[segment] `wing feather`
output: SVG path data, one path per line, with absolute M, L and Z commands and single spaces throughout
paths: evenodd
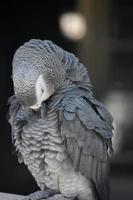
M 105 110 L 104 106 L 96 101 L 92 106 L 92 101 L 86 100 L 82 97 L 78 98 L 74 97 L 70 97 L 71 101 L 65 101 L 67 100 L 62 101 L 63 109 L 59 110 L 59 112 L 63 112 L 59 115 L 62 116 L 61 121 L 61 133 L 66 139 L 66 144 L 67 152 L 71 159 L 72 159 L 74 168 L 78 170 L 94 183 L 99 199 L 104 200 L 109 200 L 109 161 L 108 148 L 111 148 L 111 144 L 110 142 L 112 135 L 112 131 L 111 118 L 108 112 L 103 113 Z M 69 99 L 68 95 L 67 99 Z
M 31 113 L 28 112 L 30 111 L 24 112 L 24 109 L 23 111 L 22 107 L 18 102 L 14 94 L 13 96 L 9 98 L 10 108 L 9 106 L 8 116 L 8 120 L 11 125 L 12 131 L 11 133 L 12 137 L 12 142 L 14 146 L 14 143 L 16 148 L 15 150 L 18 157 L 18 162 L 21 164 L 23 161 L 22 155 L 21 154 L 17 148 L 18 144 L 16 144 L 21 142 L 21 135 L 23 131 L 23 127 L 26 123 L 26 121 Z

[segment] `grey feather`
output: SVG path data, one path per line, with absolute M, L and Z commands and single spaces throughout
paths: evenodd
M 108 170 L 109 160 L 108 149 L 111 149 L 111 143 L 109 142 L 112 136 L 112 119 L 110 115 L 103 105 L 97 101 L 96 102 L 90 93 L 89 96 L 86 92 L 82 93 L 78 92 L 76 93 L 79 95 L 73 95 L 76 91 L 72 91 L 61 101 L 60 105 L 59 112 L 63 112 L 60 110 L 64 109 L 64 117 L 62 114 L 61 125 L 61 133 L 66 137 L 67 143 L 67 149 L 68 153 L 73 161 L 73 164 L 79 163 L 75 165 L 78 166 L 78 170 L 82 172 L 85 176 L 92 180 L 96 188 L 98 195 L 100 199 L 105 200 L 109 199 L 109 168 Z M 78 88 L 74 90 L 79 90 Z
M 23 121 L 22 123 L 19 121 L 18 120 L 16 124 L 15 121 L 17 114 L 20 109 L 21 106 L 20 105 L 17 101 L 15 96 L 14 95 L 7 101 L 11 104 L 8 114 L 8 118 L 9 122 L 12 126 L 12 133 L 11 131 L 12 139 L 12 143 L 14 146 L 15 142 L 15 138 L 18 137 L 22 138 L 21 137 L 22 127 Z M 16 149 L 16 153 L 18 157 L 18 161 L 20 164 L 24 161 L 23 160 L 22 156 L 20 152 L 19 153 L 17 147 Z

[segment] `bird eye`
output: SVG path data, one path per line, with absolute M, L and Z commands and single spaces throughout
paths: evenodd
M 41 92 L 44 93 L 44 89 L 42 88 L 41 87 Z

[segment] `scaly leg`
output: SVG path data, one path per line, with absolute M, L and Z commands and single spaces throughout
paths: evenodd
M 45 190 L 47 191 L 38 190 L 40 191 L 37 191 L 33 193 L 32 193 L 24 198 L 23 200 L 37 200 L 46 199 L 56 194 L 56 193 L 50 190 Z

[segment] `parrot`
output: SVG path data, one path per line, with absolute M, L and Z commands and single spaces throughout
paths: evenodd
M 12 142 L 15 148 L 19 163 L 24 163 L 32 175 L 38 185 L 39 191 L 30 194 L 24 198 L 29 200 L 46 199 L 58 194 L 60 194 L 65 198 L 81 200 L 109 200 L 110 188 L 110 157 L 113 151 L 112 143 L 113 127 L 112 123 L 113 119 L 111 115 L 102 103 L 95 98 L 92 90 L 92 86 L 87 69 L 74 54 L 65 50 L 49 40 L 31 39 L 18 48 L 14 54 L 12 64 L 12 75 L 14 95 L 10 97 L 8 101 L 10 105 L 9 108 L 8 120 L 11 126 L 11 130 Z

